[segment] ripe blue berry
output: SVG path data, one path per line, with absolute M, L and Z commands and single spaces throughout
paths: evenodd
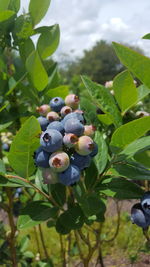
M 146 192 L 145 192 L 141 200 L 141 205 L 143 209 L 146 214 L 150 215 L 150 191 Z
M 52 155 L 51 155 L 49 160 L 49 164 L 52 170 L 56 172 L 62 172 L 67 169 L 70 163 L 70 161 L 67 153 L 60 151 L 58 152 L 52 153 Z
M 145 213 L 144 212 L 140 203 L 136 203 L 131 209 L 131 219 L 132 223 L 134 223 L 140 227 L 143 227 L 141 228 L 145 229 L 147 228 L 149 224 Z
M 55 97 L 51 99 L 50 104 L 51 109 L 56 112 L 60 112 L 60 111 L 65 104 L 64 100 L 60 97 Z
M 62 123 L 58 121 L 53 121 L 55 122 L 52 122 L 48 125 L 47 129 L 54 129 L 58 131 L 63 135 L 65 131 Z
M 94 147 L 94 141 L 88 136 L 82 136 L 80 137 L 79 138 L 79 139 L 75 146 L 75 150 L 78 154 L 83 155 L 83 156 L 88 155 L 93 151 Z
M 65 132 L 68 133 L 72 133 L 78 136 L 81 136 L 82 135 L 84 131 L 84 127 L 82 123 L 81 123 L 76 119 L 69 119 L 65 122 L 64 129 L 65 127 Z
M 37 118 L 37 119 L 40 124 L 42 131 L 45 131 L 49 123 L 49 122 L 45 117 L 41 116 Z
M 47 168 L 49 167 L 49 161 L 50 153 L 49 153 L 45 151 L 44 151 L 42 147 L 39 147 L 37 151 L 35 153 L 35 163 L 38 167 Z
M 61 183 L 67 186 L 71 185 L 77 182 L 78 180 L 79 182 L 80 176 L 80 171 L 78 167 L 74 165 L 70 164 L 68 168 L 63 172 L 59 174 L 59 179 L 60 183 Z
M 84 156 L 77 154 L 79 153 L 74 153 L 71 157 L 70 161 L 71 163 L 72 164 L 76 166 L 81 170 L 82 170 L 90 166 L 91 161 L 91 157 L 88 155 Z
M 48 152 L 53 152 L 61 148 L 63 142 L 63 138 L 60 132 L 56 130 L 52 129 L 49 129 L 47 130 L 43 133 L 42 134 L 40 138 L 40 143 L 43 149 L 44 150 Z
M 3 143 L 2 146 L 2 150 L 7 151 L 7 153 L 10 149 L 10 145 L 6 143 Z
M 79 104 L 79 97 L 74 94 L 69 94 L 71 95 L 66 96 L 65 100 L 65 104 L 68 106 L 69 106 L 73 109 L 77 109 Z
M 84 124 L 84 119 L 83 115 L 78 113 L 72 112 L 68 114 L 63 118 L 62 122 L 65 124 L 65 122 L 69 119 L 75 119 L 79 120 L 80 123 Z

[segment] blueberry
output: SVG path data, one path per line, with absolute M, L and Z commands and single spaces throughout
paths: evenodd
M 67 114 L 62 121 L 65 125 L 65 122 L 69 119 L 76 119 L 80 121 L 80 123 L 84 124 L 84 119 L 83 115 L 78 113 L 72 112 L 68 114 Z
M 45 131 L 49 123 L 49 122 L 45 117 L 41 116 L 37 118 L 37 119 L 40 124 L 42 131 Z
M 68 114 L 72 112 L 72 111 L 71 107 L 67 106 L 66 106 L 62 107 L 62 108 L 60 112 L 62 117 L 64 117 Z
M 70 164 L 68 168 L 63 172 L 59 174 L 59 179 L 60 183 L 61 183 L 67 186 L 71 185 L 78 181 L 79 181 L 80 177 L 80 171 L 78 167 L 74 165 Z
M 55 97 L 51 99 L 50 104 L 51 109 L 56 112 L 60 112 L 60 111 L 65 104 L 64 100 L 60 97 Z
M 49 111 L 46 117 L 49 122 L 58 121 L 59 120 L 59 116 L 58 113 L 54 112 L 56 111 L 51 111 L 50 113 Z
M 146 214 L 150 215 L 150 191 L 147 191 L 147 193 L 146 191 L 141 199 L 141 205 L 143 209 Z
M 65 132 L 68 133 L 72 133 L 78 136 L 81 136 L 82 135 L 84 131 L 84 127 L 82 123 L 78 122 L 80 121 L 76 119 L 69 119 L 65 122 L 64 129 L 65 127 Z
M 42 171 L 43 183 L 46 184 L 54 184 L 58 182 L 58 174 L 55 172 L 51 170 L 53 169 L 49 168 L 44 168 Z
M 79 154 L 85 156 L 83 155 L 88 155 L 93 151 L 94 147 L 94 141 L 88 136 L 82 136 L 80 137 L 79 137 L 78 141 L 75 146 L 75 151 Z
M 98 147 L 97 143 L 94 142 L 94 146 L 93 151 L 89 154 L 91 157 L 95 157 L 98 153 Z
M 131 209 L 131 219 L 132 223 L 134 223 L 140 227 L 143 227 L 141 228 L 145 229 L 147 228 L 149 224 L 148 222 L 148 218 L 144 212 L 140 203 L 136 203 Z
M 52 170 L 56 172 L 62 172 L 67 169 L 70 163 L 69 157 L 67 153 L 60 151 L 58 152 L 52 153 L 52 155 L 51 155 L 49 160 L 49 164 Z
M 86 135 L 92 137 L 94 136 L 96 129 L 96 127 L 92 125 L 85 125 L 84 128 L 84 135 Z
M 42 149 L 44 148 L 40 147 L 39 147 L 37 151 L 35 153 L 35 162 L 36 166 L 46 168 L 50 167 L 49 166 L 49 161 L 50 153 L 49 153 Z
M 77 109 L 79 104 L 79 97 L 74 94 L 69 94 L 71 95 L 67 95 L 65 99 L 65 103 L 68 107 L 69 106 L 73 109 Z
M 48 125 L 47 129 L 54 129 L 58 131 L 63 135 L 65 131 L 62 123 L 58 121 L 53 121 L 55 122 L 52 122 Z
M 47 130 L 43 133 L 42 134 L 40 138 L 40 143 L 43 149 L 44 150 L 48 152 L 53 152 L 61 148 L 63 142 L 63 138 L 60 132 L 56 130 L 52 129 L 49 129 Z
M 81 170 L 82 170 L 90 166 L 91 161 L 91 157 L 88 155 L 84 156 L 77 154 L 79 153 L 74 153 L 71 157 L 70 161 L 71 163 L 71 164 L 75 165 Z
M 40 105 L 42 106 L 36 108 L 36 111 L 39 112 L 40 115 L 42 116 L 46 116 L 49 111 L 50 113 L 50 106 L 45 104 L 44 105 Z
M 74 146 L 78 140 L 78 138 L 75 134 L 71 133 L 67 133 L 69 134 L 65 134 L 63 138 L 63 142 L 66 147 L 69 148 L 74 147 Z
M 10 149 L 10 145 L 6 143 L 3 143 L 2 146 L 2 150 L 7 151 L 7 153 Z

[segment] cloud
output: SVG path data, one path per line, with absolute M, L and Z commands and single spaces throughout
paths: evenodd
M 150 56 L 150 41 L 141 40 L 141 37 L 145 34 L 149 32 L 150 19 L 149 14 L 150 5 L 149 0 L 141 1 L 134 0 L 130 1 L 110 0 L 74 0 L 51 0 L 51 5 L 44 19 L 39 25 L 51 25 L 57 22 L 60 26 L 61 36 L 59 48 L 56 53 L 58 60 L 61 53 L 68 53 L 71 57 L 83 55 L 83 50 L 89 49 L 98 41 L 102 39 L 110 42 L 115 41 L 123 43 L 128 43 L 131 45 L 136 45 L 145 50 L 146 54 Z M 29 0 L 21 0 L 21 9 L 24 7 L 27 11 Z

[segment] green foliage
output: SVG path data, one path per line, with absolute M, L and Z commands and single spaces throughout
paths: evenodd
M 123 148 L 137 139 L 144 135 L 146 132 L 150 130 L 150 117 L 145 117 L 138 119 L 125 124 L 121 126 L 113 133 L 111 141 L 111 146 L 122 148 Z
M 100 175 L 103 172 L 106 166 L 108 159 L 108 148 L 106 143 L 101 133 L 97 131 L 96 130 L 95 137 L 94 139 L 98 146 L 98 153 L 94 159 L 99 173 Z
M 50 203 L 45 202 L 41 201 L 35 201 L 31 203 L 30 203 L 21 211 L 21 215 L 19 217 L 18 223 L 17 225 L 18 229 L 23 229 L 35 226 L 35 225 L 40 224 L 40 223 L 56 216 L 57 212 L 58 211 L 56 207 L 54 208 L 52 208 Z
M 120 113 L 116 105 L 113 97 L 110 93 L 108 89 L 101 85 L 97 84 L 93 82 L 85 76 L 82 76 L 82 79 L 85 86 L 88 90 L 90 94 L 92 97 L 94 103 L 107 114 L 114 123 L 116 127 L 119 127 L 122 123 L 122 121 Z
M 130 108 L 137 103 L 138 100 L 137 95 L 137 90 L 135 85 L 134 84 L 133 79 L 129 72 L 127 70 L 121 73 L 116 76 L 113 82 L 113 89 L 115 93 L 115 97 L 120 107 L 122 112 L 124 112 L 128 110 Z
M 33 174 L 35 170 L 36 169 L 34 164 L 33 155 L 34 151 L 38 148 L 39 144 L 39 140 L 38 136 L 41 132 L 40 126 L 36 118 L 32 117 L 25 122 L 17 134 L 12 143 L 9 155 L 9 160 L 10 164 L 12 167 L 16 172 L 16 173 L 25 178 L 27 178 Z
M 43 0 L 41 4 L 41 1 L 39 0 L 30 0 L 29 8 L 29 12 L 30 12 L 33 24 L 34 25 L 38 24 L 42 19 L 45 15 L 48 9 L 50 4 L 50 0 Z
M 47 86 L 48 82 L 48 76 L 45 70 L 41 60 L 37 51 L 33 51 L 29 56 L 26 61 L 26 67 L 29 74 L 29 75 L 34 87 L 39 91 L 41 91 Z
M 149 58 L 142 55 L 137 52 L 136 52 L 129 48 L 122 45 L 118 44 L 114 42 L 113 45 L 118 56 L 120 60 L 137 78 L 149 88 L 150 88 L 150 79 L 149 74 L 150 64 L 150 60 Z

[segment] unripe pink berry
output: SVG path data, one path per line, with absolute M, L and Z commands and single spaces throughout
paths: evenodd
M 36 108 L 36 111 L 42 116 L 46 116 L 49 111 L 50 113 L 50 106 L 46 104 L 42 105 L 41 106 Z
M 77 142 L 78 140 L 78 138 L 75 134 L 71 133 L 67 133 L 69 134 L 65 134 L 65 136 L 63 138 L 63 142 L 66 147 L 70 148 L 74 146 Z
M 80 109 L 76 109 L 75 111 L 74 109 L 74 113 L 78 113 L 82 115 L 84 114 L 84 111 Z
M 59 120 L 59 116 L 57 112 L 52 111 L 48 113 L 46 117 L 49 121 L 50 122 L 56 121 Z
M 96 130 L 96 127 L 92 125 L 85 125 L 84 128 L 84 135 L 86 135 L 92 137 L 93 137 Z
M 49 163 L 50 166 L 54 172 L 62 172 L 68 168 L 70 163 L 69 157 L 67 153 L 60 151 L 56 152 L 51 154 L 53 155 L 50 156 Z
M 58 182 L 58 174 L 55 172 L 51 170 L 53 169 L 49 168 L 43 168 L 42 171 L 43 183 L 46 184 L 54 184 Z
M 65 100 L 65 104 L 68 106 L 69 106 L 73 109 L 77 109 L 79 104 L 79 97 L 74 94 L 69 94 L 71 95 L 66 96 Z
M 88 136 L 83 136 L 79 137 L 79 139 L 75 146 L 75 151 L 80 155 L 84 155 L 82 156 L 90 154 L 93 151 L 94 147 L 94 141 Z
M 72 108 L 68 106 L 64 106 L 64 108 L 63 106 L 60 112 L 62 117 L 64 117 L 68 114 L 72 112 Z

